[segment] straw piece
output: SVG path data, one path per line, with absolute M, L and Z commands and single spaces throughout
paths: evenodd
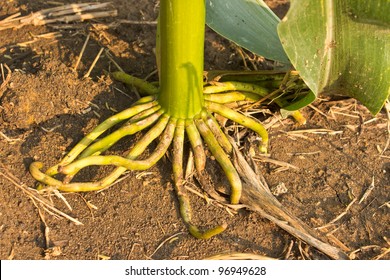
M 77 60 L 74 67 L 74 71 L 76 71 L 83 55 L 87 45 L 90 37 L 90 32 L 87 36 L 87 37 L 83 45 Z
M 23 16 L 19 13 L 10 16 L 0 22 L 0 30 L 3 30 L 11 28 L 20 28 L 26 25 L 32 25 L 37 26 L 46 24 L 63 22 L 67 23 L 77 21 L 82 21 L 95 18 L 110 17 L 117 16 L 117 9 L 109 9 L 113 6 L 110 2 L 104 3 L 96 3 L 88 2 L 90 3 L 64 5 L 53 8 L 45 9 Z M 89 11 L 90 13 L 82 13 Z

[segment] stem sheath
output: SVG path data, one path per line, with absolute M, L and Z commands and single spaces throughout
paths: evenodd
M 160 10 L 158 34 L 157 39 L 157 59 L 160 64 L 160 93 L 158 99 L 159 103 L 171 117 L 183 119 L 192 118 L 201 111 L 203 104 L 203 69 L 204 47 L 205 13 L 205 0 L 180 1 L 174 0 L 161 0 L 160 5 Z

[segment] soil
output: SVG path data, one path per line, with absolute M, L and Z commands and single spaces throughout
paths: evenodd
M 118 20 L 156 21 L 159 1 L 111 0 L 119 16 L 76 24 L 72 29 L 54 29 L 48 26 L 28 26 L 0 31 L 0 59 L 4 74 L 0 76 L 0 155 L 0 259 L 202 259 L 218 254 L 230 256 L 234 253 L 246 253 L 284 259 L 326 258 L 258 214 L 242 209 L 233 214 L 195 195 L 191 195 L 195 221 L 205 228 L 216 225 L 223 219 L 229 226 L 225 232 L 208 240 L 198 240 L 188 234 L 178 212 L 178 203 L 172 186 L 171 167 L 168 156 L 147 172 L 130 172 L 126 178 L 110 188 L 100 192 L 62 194 L 72 208 L 71 212 L 61 200 L 53 196 L 54 205 L 84 224 L 78 225 L 66 219 L 51 214 L 35 204 L 17 185 L 33 188 L 37 185 L 27 169 L 32 161 L 42 161 L 46 168 L 57 163 L 66 152 L 97 124 L 113 114 L 130 106 L 137 99 L 134 91 L 111 79 L 107 73 L 115 67 L 104 52 L 88 77 L 84 77 L 101 47 L 109 51 L 116 62 L 128 73 L 144 78 L 150 75 L 149 80 L 156 80 L 154 50 L 156 25 L 119 23 Z M 258 161 L 256 165 L 281 203 L 304 222 L 319 232 L 332 234 L 331 242 L 356 259 L 390 259 L 390 254 L 383 254 L 389 247 L 389 229 L 390 149 L 384 150 L 389 137 L 388 118 L 384 109 L 375 118 L 357 101 L 345 98 L 326 97 L 303 109 L 307 123 L 300 127 L 291 119 L 280 120 L 268 128 L 271 138 L 269 159 L 288 164 L 279 165 L 269 161 Z M 238 48 L 212 31 L 206 30 L 205 69 L 244 70 L 246 66 Z M 1 0 L 0 20 L 17 12 L 25 14 L 54 6 L 51 1 Z M 251 61 L 246 60 L 248 67 L 269 68 L 273 64 L 246 52 Z M 267 1 L 281 18 L 289 8 L 287 1 Z M 130 138 L 116 146 L 113 152 L 120 155 L 135 139 Z M 39 38 L 32 42 L 33 36 L 55 31 L 61 33 L 61 38 Z M 76 71 L 74 67 L 88 33 L 90 37 L 86 50 Z M 99 174 L 92 172 L 84 174 L 86 180 L 95 180 Z M 54 3 L 69 3 L 73 1 L 58 0 Z M 11 173 L 16 181 L 10 180 Z

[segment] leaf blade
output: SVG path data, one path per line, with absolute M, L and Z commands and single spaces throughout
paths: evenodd
M 373 1 L 349 0 L 345 1 L 337 0 L 326 0 L 318 1 L 302 0 L 298 1 L 292 0 L 289 12 L 283 22 L 279 24 L 278 31 L 283 45 L 292 63 L 310 88 L 316 94 L 341 94 L 355 98 L 362 102 L 374 115 L 379 112 L 390 93 L 390 13 L 382 12 L 390 9 L 390 1 L 384 0 Z
M 262 0 L 237 0 L 233 1 L 219 0 L 206 0 L 206 21 L 208 26 L 224 37 L 249 50 L 255 53 L 263 56 L 269 59 L 281 62 L 286 64 L 290 64 L 289 60 L 280 42 L 277 30 L 277 26 L 280 20 L 268 7 Z

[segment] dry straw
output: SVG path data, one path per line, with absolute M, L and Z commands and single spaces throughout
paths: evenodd
M 117 10 L 113 8 L 111 3 L 87 2 L 89 3 L 70 4 L 52 8 L 44 9 L 40 11 L 29 14 L 30 15 L 23 16 L 19 13 L 14 14 L 0 21 L 0 31 L 11 28 L 13 29 L 20 28 L 27 25 L 32 25 L 36 26 L 55 23 L 67 23 L 92 19 L 106 17 L 117 16 Z

